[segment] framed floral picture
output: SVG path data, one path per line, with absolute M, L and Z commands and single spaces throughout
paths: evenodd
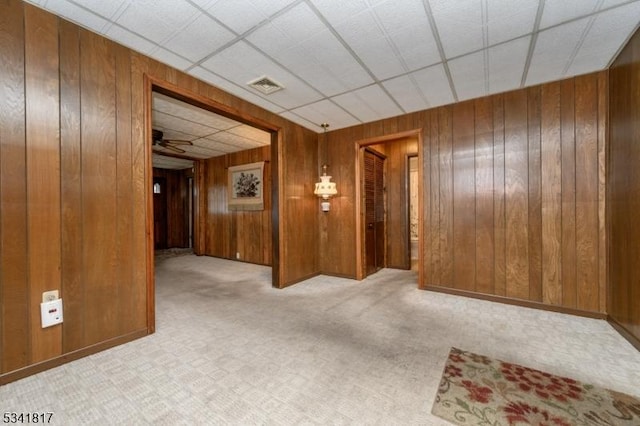
M 229 167 L 228 172 L 228 177 L 229 181 L 228 188 L 228 206 L 229 210 L 247 211 L 264 210 L 263 188 L 264 186 L 263 182 L 264 162 L 252 163 Z

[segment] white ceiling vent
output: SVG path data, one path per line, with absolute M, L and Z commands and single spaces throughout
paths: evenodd
M 282 85 L 265 76 L 262 76 L 255 80 L 248 83 L 248 85 L 266 95 L 268 95 L 284 88 Z

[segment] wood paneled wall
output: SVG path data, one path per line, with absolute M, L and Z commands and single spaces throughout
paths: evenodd
M 201 210 L 199 216 L 201 220 L 200 230 L 204 233 L 203 239 L 204 247 L 199 248 L 198 252 L 206 255 L 230 259 L 236 259 L 236 253 L 242 261 L 266 265 L 271 265 L 272 249 L 271 198 L 267 195 L 271 193 L 271 180 L 270 147 L 266 146 L 200 161 L 200 165 L 203 169 L 203 179 L 198 183 L 200 192 L 204 195 L 205 199 L 201 205 Z M 233 166 L 257 162 L 265 161 L 263 182 L 264 204 L 264 209 L 260 211 L 229 211 L 227 207 L 228 203 L 228 168 Z
M 437 108 L 328 133 L 329 159 L 339 190 L 321 240 L 322 270 L 337 275 L 356 277 L 355 190 L 355 142 L 418 129 L 422 131 L 423 209 L 423 286 L 496 296 L 583 312 L 604 314 L 606 301 L 605 208 L 605 163 L 607 100 L 607 72 L 600 72 L 565 80 Z
M 386 232 L 386 264 L 388 268 L 411 269 L 411 264 L 409 248 L 409 223 L 408 200 L 408 155 L 417 155 L 418 147 L 417 138 L 403 138 L 369 146 L 386 156 L 386 179 L 385 183 L 386 199 L 386 219 L 387 223 Z
M 149 246 L 151 186 L 150 149 L 145 102 L 150 91 L 145 76 L 218 104 L 249 121 L 255 119 L 268 124 L 278 133 L 272 151 L 276 153 L 275 195 L 273 217 L 277 226 L 277 263 L 274 286 L 282 287 L 318 272 L 318 219 L 312 187 L 301 189 L 301 182 L 313 182 L 317 174 L 317 134 L 185 74 L 18 0 L 0 0 L 0 77 L 0 323 L 0 384 L 93 352 L 152 332 L 153 288 L 146 286 L 152 272 L 152 250 Z M 40 329 L 39 307 L 42 291 L 58 289 L 64 301 L 65 321 L 61 326 Z
M 167 201 L 167 248 L 184 248 L 189 247 L 189 190 L 188 179 L 193 176 L 191 169 L 177 170 L 163 169 L 153 168 L 153 177 L 164 178 L 166 183 Z
M 622 332 L 640 350 L 640 270 L 638 266 L 640 257 L 640 147 L 640 31 L 637 31 L 610 67 L 610 157 L 608 168 L 609 263 L 610 268 L 609 283 L 610 296 L 608 313 Z

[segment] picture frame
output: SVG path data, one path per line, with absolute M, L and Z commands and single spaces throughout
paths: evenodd
M 232 211 L 258 211 L 264 209 L 264 162 L 257 162 L 228 167 L 228 209 Z

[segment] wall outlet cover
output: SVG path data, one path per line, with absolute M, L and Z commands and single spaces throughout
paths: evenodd
M 62 299 L 56 299 L 56 300 L 41 303 L 41 322 L 42 328 L 49 327 L 63 322 L 63 310 Z
M 59 291 L 57 290 L 52 290 L 50 291 L 46 291 L 42 293 L 42 302 L 49 302 L 55 300 L 59 298 Z

